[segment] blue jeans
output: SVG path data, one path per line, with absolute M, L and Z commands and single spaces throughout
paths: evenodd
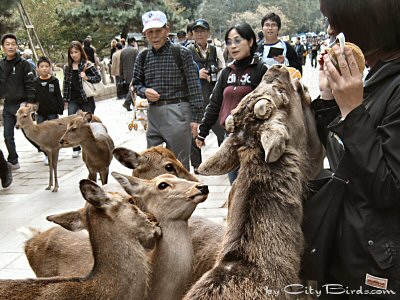
M 239 169 L 239 167 L 236 167 L 238 168 L 228 173 L 228 176 L 231 186 L 233 183 L 236 179 L 238 175 Z M 225 139 L 228 138 L 229 135 L 225 133 Z
M 16 151 L 16 148 L 14 136 L 14 130 L 16 123 L 16 113 L 20 106 L 20 104 L 9 104 L 5 103 L 4 106 L 2 115 L 3 117 L 4 135 L 4 139 L 8 152 L 8 156 L 7 160 L 13 164 L 18 164 L 18 155 Z
M 68 115 L 70 115 L 74 114 L 80 109 L 85 112 L 89 112 L 93 114 L 94 114 L 95 108 L 95 104 L 94 99 L 93 97 L 89 97 L 87 102 L 83 102 L 83 100 L 70 100 L 70 102 L 68 102 Z M 78 146 L 73 148 L 73 151 L 80 151 L 82 147 Z

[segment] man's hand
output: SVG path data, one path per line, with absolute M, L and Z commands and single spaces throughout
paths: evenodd
M 192 135 L 194 138 L 198 135 L 198 128 L 200 124 L 199 123 L 192 122 L 190 123 L 191 127 Z
M 285 60 L 285 56 L 284 55 L 281 55 L 273 57 L 274 59 L 275 60 L 281 64 L 283 64 Z
M 195 140 L 196 146 L 199 148 L 203 148 L 201 147 L 205 146 L 205 141 L 200 140 L 196 138 Z
M 199 73 L 200 79 L 207 80 L 209 83 L 210 81 L 210 76 L 208 72 L 205 68 L 201 68 L 203 69 L 200 69 Z
M 147 88 L 145 92 L 145 95 L 148 100 L 154 102 L 159 100 L 160 98 L 160 94 L 153 89 L 151 88 Z

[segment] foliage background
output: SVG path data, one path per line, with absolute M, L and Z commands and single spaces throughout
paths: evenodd
M 317 32 L 325 30 L 322 16 L 319 10 L 319 0 L 177 0 L 148 0 L 144 1 L 126 0 L 22 0 L 24 5 L 35 28 L 43 46 L 53 61 L 64 62 L 66 58 L 66 51 L 71 40 L 82 40 L 88 35 L 92 35 L 94 45 L 101 56 L 108 56 L 110 41 L 116 36 L 126 37 L 129 32 L 141 32 L 142 26 L 141 15 L 150 10 L 160 10 L 166 13 L 173 33 L 179 30 L 186 30 L 186 25 L 198 18 L 203 18 L 209 21 L 214 37 L 223 38 L 225 31 L 234 23 L 240 21 L 247 21 L 257 33 L 261 28 L 260 20 L 267 13 L 273 11 L 281 16 L 282 24 L 281 35 L 293 35 L 297 33 L 313 31 Z M 21 44 L 27 44 L 27 35 L 19 14 L 17 7 L 19 0 L 0 0 L 0 34 L 7 32 L 15 32 Z

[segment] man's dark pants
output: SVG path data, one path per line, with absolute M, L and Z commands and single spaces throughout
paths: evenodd
M 16 113 L 20 106 L 19 104 L 9 104 L 5 103 L 4 106 L 2 116 L 3 116 L 4 138 L 7 149 L 9 154 L 7 159 L 10 163 L 14 164 L 18 164 L 18 156 L 16 150 L 14 135 L 14 130 L 16 123 Z

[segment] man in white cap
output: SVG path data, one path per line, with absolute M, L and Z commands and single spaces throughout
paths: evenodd
M 152 47 L 139 53 L 135 62 L 133 84 L 139 96 L 147 98 L 150 103 L 148 111 L 148 127 L 146 135 L 148 147 L 156 146 L 166 142 L 166 147 L 174 152 L 177 157 L 188 170 L 191 145 L 191 137 L 197 135 L 198 126 L 203 116 L 203 102 L 198 71 L 190 50 L 178 44 L 172 44 L 168 38 L 170 32 L 165 14 L 159 11 L 150 11 L 142 16 L 143 26 L 143 31 Z
M 36 65 L 32 58 L 33 51 L 28 48 L 26 48 L 22 53 L 22 57 L 29 62 L 32 68 L 32 71 L 35 77 L 37 76 L 36 69 Z

